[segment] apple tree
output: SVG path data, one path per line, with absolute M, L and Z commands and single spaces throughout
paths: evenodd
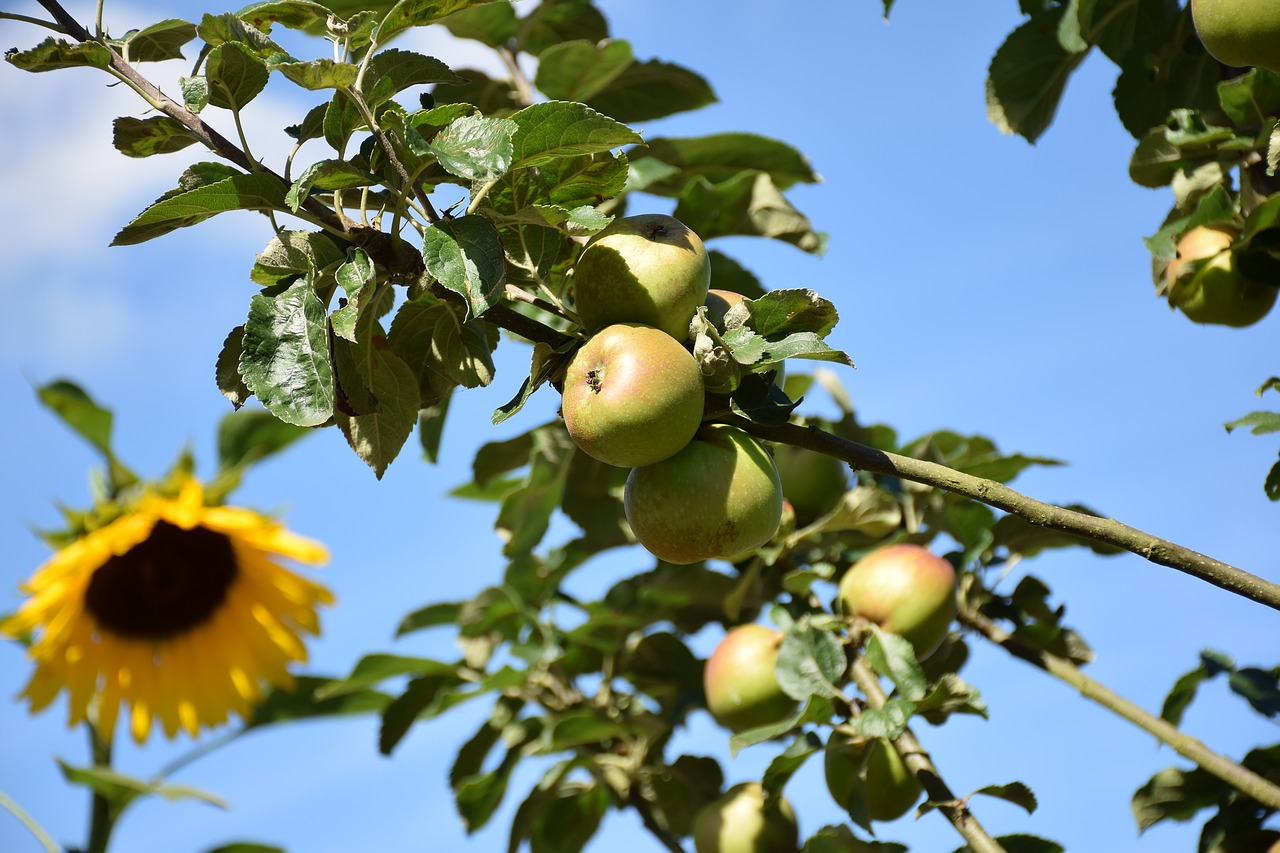
M 446 773 L 467 830 L 483 828 L 505 800 L 519 802 L 509 828 L 510 850 L 580 851 L 612 809 L 632 810 L 660 848 L 703 852 L 904 850 L 876 834 L 905 813 L 950 823 L 964 851 L 1056 851 L 1059 842 L 988 826 L 981 804 L 994 797 L 1034 812 L 1038 801 L 1028 785 L 1000 775 L 975 791 L 955 791 L 929 753 L 926 728 L 989 709 L 963 672 L 973 644 L 987 644 L 1077 690 L 1194 764 L 1133 782 L 1137 827 L 1197 817 L 1202 851 L 1269 850 L 1280 805 L 1280 744 L 1229 758 L 1177 728 L 1200 683 L 1221 673 L 1259 715 L 1280 716 L 1280 669 L 1206 655 L 1152 713 L 1087 674 L 1093 654 L 1045 583 L 1028 573 L 1010 590 L 999 585 L 1013 565 L 1055 548 L 1132 553 L 1266 608 L 1280 609 L 1280 584 L 1079 506 L 1052 506 L 1007 485 L 1046 459 L 1005 452 L 989 439 L 944 430 L 905 440 L 893 426 L 860 420 L 836 372 L 853 360 L 826 340 L 841 319 L 837 303 L 816 289 L 760 280 L 716 242 L 733 236 L 771 240 L 819 254 L 827 241 L 788 193 L 818 178 L 805 155 L 767 129 L 666 137 L 636 128 L 713 103 L 711 84 L 692 68 L 638 56 L 590 0 L 422 0 L 331 2 L 281 0 L 113 33 L 109 8 L 82 22 L 55 0 L 40 0 L 43 14 L 0 13 L 51 33 L 6 54 L 9 76 L 88 66 L 137 93 L 140 113 L 115 120 L 113 145 L 130 159 L 200 148 L 205 154 L 117 233 L 112 245 L 137 245 L 236 210 L 262 213 L 264 244 L 251 262 L 252 295 L 209 360 L 230 414 L 224 476 L 208 488 L 210 504 L 226 496 L 246 467 L 311 431 L 335 432 L 376 478 L 412 444 L 435 463 L 455 395 L 503 381 L 512 391 L 490 423 L 522 423 L 533 395 L 559 395 L 561 415 L 480 447 L 458 496 L 492 504 L 506 568 L 501 581 L 464 600 L 417 602 L 395 628 L 398 637 L 441 626 L 456 635 L 458 656 L 440 660 L 370 651 L 343 676 L 306 675 L 255 705 L 245 728 L 352 711 L 379 715 L 379 751 L 392 756 L 410 731 L 462 705 L 487 708 Z M 1155 291 L 1192 321 L 1242 328 L 1272 311 L 1280 281 L 1280 164 L 1277 14 L 1231 0 L 1022 0 L 1024 19 L 991 59 L 986 108 L 996 127 L 1034 141 L 1048 131 L 1070 75 L 1095 48 L 1117 66 L 1114 108 L 1135 142 L 1128 173 L 1139 186 L 1170 189 L 1170 212 L 1147 236 Z M 69 772 L 94 797 L 89 850 L 106 850 L 113 821 L 141 793 L 173 794 L 163 779 L 129 780 L 95 754 L 95 765 Z M 241 117 L 269 84 L 299 87 L 313 107 L 281 123 L 295 144 L 283 163 L 257 160 Z M 691 715 L 710 711 L 732 750 L 769 751 L 762 779 L 730 786 L 717 758 L 674 748 Z M 106 453 L 105 494 L 115 495 L 137 484 L 103 439 L 101 407 L 66 382 L 41 389 L 51 408 Z M 786 786 L 806 762 L 822 763 L 829 794 L 848 819 L 801 836 Z M 566 592 L 566 578 L 623 547 L 652 553 L 652 564 L 589 601 Z M 492 51 L 508 74 L 498 77 L 408 49 L 407 34 L 431 26 Z M 172 93 L 147 78 L 147 63 L 187 56 L 192 68 Z M 716 624 L 727 636 L 705 661 L 688 638 Z M 1256 411 L 1227 426 L 1280 431 L 1280 414 Z M 528 374 L 497 376 L 498 350 L 522 352 Z M 807 412 L 803 398 L 821 389 L 840 405 L 836 417 Z M 544 771 L 532 789 L 513 790 L 516 769 L 533 761 Z M 1267 496 L 1280 500 L 1280 462 L 1266 476 Z

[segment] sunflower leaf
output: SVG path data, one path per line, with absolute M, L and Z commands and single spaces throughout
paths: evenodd
M 224 801 L 213 795 L 188 786 L 168 785 L 136 779 L 103 766 L 87 767 L 74 767 L 58 758 L 57 762 L 66 780 L 71 783 L 86 786 L 105 799 L 118 810 L 122 810 L 135 799 L 141 796 L 158 795 L 168 800 L 197 799 L 222 809 L 229 808 Z
M 56 380 L 36 389 L 40 401 L 60 418 L 66 425 L 100 451 L 106 459 L 112 484 L 118 489 L 123 488 L 138 482 L 137 476 L 119 461 L 111 448 L 112 412 L 100 406 L 80 387 L 66 380 Z

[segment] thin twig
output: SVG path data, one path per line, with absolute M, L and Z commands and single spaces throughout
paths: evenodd
M 440 218 L 419 182 L 414 179 L 400 160 L 388 136 L 378 123 L 370 108 L 357 88 L 351 88 L 342 90 L 351 100 L 363 118 L 406 190 L 412 193 L 422 207 L 429 222 L 436 223 Z
M 1211 750 L 1197 739 L 1183 733 L 1167 721 L 1150 713 L 1084 673 L 1069 660 L 1047 652 L 1036 650 L 1022 644 L 984 615 L 969 607 L 960 613 L 960 621 L 1014 656 L 1052 675 L 1078 690 L 1080 694 L 1136 725 L 1203 769 L 1262 804 L 1280 811 L 1280 788 L 1259 775 Z
M 943 489 L 972 498 L 1020 517 L 1032 524 L 1120 547 L 1159 565 L 1179 570 L 1219 587 L 1276 609 L 1280 609 L 1280 585 L 1213 558 L 1121 523 L 1117 521 L 1059 507 L 1028 497 L 1000 483 L 963 473 L 939 464 L 878 450 L 815 428 L 790 424 L 767 426 L 731 415 L 721 419 L 764 439 L 790 444 L 836 457 L 858 469 L 893 476 Z
M 67 34 L 66 29 L 60 25 L 56 23 L 37 18 L 16 13 L 4 12 L 0 12 L 0 19 L 12 20 L 35 25 L 60 33 Z
M 678 838 L 660 825 L 653 814 L 649 804 L 633 787 L 627 802 L 639 815 L 645 828 L 668 850 L 672 853 L 686 853 Z
M 968 843 L 969 849 L 975 853 L 1005 853 L 1004 849 L 982 826 L 965 803 L 959 800 L 942 778 L 929 756 L 910 729 L 906 729 L 891 743 L 901 756 L 906 767 L 916 776 L 929 799 Z M 874 672 L 859 654 L 850 665 L 850 674 L 871 708 L 882 708 L 888 699 Z

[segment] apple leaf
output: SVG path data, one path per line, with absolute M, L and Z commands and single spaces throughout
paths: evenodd
M 275 63 L 269 66 L 270 70 L 277 71 L 292 82 L 308 90 L 335 89 L 346 89 L 354 84 L 358 75 L 358 67 L 350 63 L 337 62 L 331 59 L 319 59 L 308 62 L 294 61 Z
M 63 775 L 68 783 L 86 786 L 107 801 L 118 812 L 138 797 L 156 795 L 172 802 L 187 799 L 196 799 L 224 810 L 229 807 L 223 800 L 209 793 L 186 786 L 168 785 L 140 780 L 103 766 L 77 767 L 70 765 L 60 759 L 56 760 Z
M 788 358 L 800 358 L 841 363 L 853 367 L 853 362 L 847 354 L 830 346 L 818 335 L 812 332 L 796 332 L 776 340 L 772 340 L 756 333 L 745 327 L 741 327 L 725 332 L 723 339 L 737 363 L 757 368 L 780 363 Z
M 974 791 L 964 799 L 977 795 L 991 796 L 1017 805 L 1033 815 L 1037 807 L 1037 798 L 1029 787 L 1021 782 L 1013 782 L 1002 785 L 988 785 Z
M 438 461 L 443 429 L 452 395 L 452 388 L 435 402 L 427 405 L 429 397 L 423 396 L 423 406 L 418 413 L 418 426 L 420 442 L 425 460 L 433 464 Z
M 494 411 L 491 421 L 494 426 L 517 414 L 533 393 L 553 376 L 565 368 L 578 342 L 572 341 L 556 349 L 543 342 L 535 343 L 532 354 L 530 375 L 525 378 L 515 397 Z
M 865 738 L 882 738 L 888 740 L 896 739 L 905 729 L 910 718 L 914 714 L 916 706 L 913 702 L 902 698 L 893 698 L 886 701 L 882 708 L 867 708 L 850 720 L 847 724 L 851 731 Z
M 943 674 L 917 703 L 917 712 L 932 724 L 937 725 L 944 721 L 946 717 L 953 713 L 966 713 L 988 718 L 987 707 L 980 697 L 980 691 L 962 680 L 953 671 Z
M 139 119 L 132 117 L 120 117 L 113 121 L 113 143 L 116 149 L 127 156 L 138 158 L 182 150 L 199 140 L 181 123 L 167 116 L 153 116 L 146 119 Z
M 136 217 L 118 233 L 111 242 L 112 246 L 135 245 L 184 227 L 199 223 L 219 213 L 234 210 L 285 210 L 285 188 L 278 178 L 264 173 L 243 174 L 220 166 L 232 174 L 188 190 L 179 189 L 166 194 Z M 184 176 L 190 175 L 197 166 L 192 166 Z
M 428 272 L 444 286 L 467 299 L 469 310 L 468 318 L 479 316 L 501 299 L 505 283 L 505 260 L 498 232 L 488 220 L 477 214 L 454 219 L 441 220 L 425 231 L 423 247 L 423 259 Z
M 429 25 L 456 11 L 488 2 L 490 0 L 399 0 L 386 14 L 373 35 L 378 44 L 387 44 L 393 36 L 410 28 Z
M 743 748 L 777 738 L 798 727 L 810 723 L 828 724 L 835 710 L 830 699 L 820 695 L 815 694 L 808 697 L 801 708 L 790 717 L 780 722 L 739 732 L 731 736 L 729 743 L 732 757 Z
M 995 840 L 1006 853 L 1064 853 L 1065 848 L 1056 842 L 1036 836 L 1025 834 L 1010 834 L 996 837 Z M 972 853 L 972 849 L 968 844 L 958 849 L 953 853 Z
M 196 37 L 196 28 L 194 24 L 180 19 L 167 19 L 130 33 L 120 40 L 109 40 L 108 43 L 119 47 L 122 53 L 130 63 L 165 61 L 184 58 L 180 49 Z
M 635 61 L 629 42 L 622 40 L 614 40 L 598 43 L 586 40 L 575 40 L 557 44 L 545 49 L 540 56 L 534 84 L 539 91 L 554 100 L 586 102 L 615 79 Z
M 1034 15 L 1010 34 L 995 54 L 988 69 L 987 90 L 988 119 L 1004 133 L 1017 133 L 1033 143 L 1051 123 L 1070 75 L 1088 53 L 1088 47 L 1070 27 L 1073 17 L 1066 6 L 1054 6 Z
M 548 528 L 552 515 L 562 502 L 570 463 L 576 449 L 561 424 L 539 428 L 533 432 L 533 446 L 529 461 L 529 472 L 520 487 L 504 496 L 494 527 L 504 541 L 503 555 L 513 557 L 529 553 L 540 543 Z
M 105 45 L 90 41 L 74 44 L 70 43 L 65 40 L 48 37 L 36 47 L 26 51 L 9 50 L 5 54 L 5 59 L 19 69 L 35 73 L 71 67 L 94 67 L 102 69 L 109 67 L 111 54 Z
M 260 59 L 274 64 L 293 60 L 286 51 L 260 30 L 247 24 L 233 13 L 217 15 L 205 13 L 197 27 L 197 35 L 206 42 L 211 48 L 230 43 L 238 44 Z
M 298 276 L 330 269 L 334 270 L 347 259 L 344 250 L 338 247 L 330 236 L 322 232 L 286 231 L 277 234 L 256 258 L 249 279 L 265 287 L 289 282 Z M 319 276 L 314 283 L 323 290 L 328 282 L 325 276 Z
M 582 104 L 560 101 L 549 101 L 524 108 L 510 117 L 518 126 L 512 138 L 513 152 L 513 169 L 526 169 L 542 166 L 559 159 L 608 152 L 621 146 L 640 142 L 642 137 L 625 125 Z
M 703 107 L 716 102 L 717 98 L 709 83 L 700 75 L 682 66 L 657 60 L 650 60 L 643 62 L 632 62 L 597 92 L 585 100 L 594 109 L 628 123 L 648 121 Z
M 456 384 L 470 388 L 486 386 L 493 381 L 495 369 L 491 353 L 496 342 L 481 323 L 463 320 L 458 309 L 429 295 L 425 295 L 403 303 L 397 312 L 390 329 L 388 340 L 392 350 L 408 364 L 417 376 L 424 399 L 438 399 Z
M 433 659 L 403 656 L 381 653 L 367 654 L 359 660 L 346 678 L 331 680 L 316 689 L 312 694 L 315 699 L 322 701 L 333 697 L 352 694 L 374 687 L 388 679 L 401 676 L 448 676 L 456 673 L 456 665 L 444 663 Z
M 205 57 L 205 77 L 209 86 L 209 103 L 221 108 L 238 111 L 254 99 L 267 85 L 269 74 L 267 68 L 262 60 L 239 42 L 230 42 L 216 46 Z
M 239 371 L 239 361 L 243 350 L 244 326 L 238 325 L 230 331 L 224 340 L 215 365 L 215 379 L 219 392 L 231 402 L 237 410 L 244 405 L 253 394 L 244 384 Z
M 875 672 L 890 679 L 906 699 L 916 703 L 925 697 L 926 690 L 926 679 L 916 660 L 913 648 L 910 642 L 899 636 L 872 625 L 872 632 L 865 645 L 864 656 Z
M 316 296 L 308 279 L 304 278 L 292 285 L 269 288 L 251 298 L 238 371 L 244 383 L 271 413 L 285 422 L 301 426 L 315 426 L 326 422 L 334 413 L 335 391 L 333 371 L 329 355 L 328 323 L 324 306 Z
M 729 405 L 732 412 L 754 422 L 774 426 L 786 423 L 800 401 L 791 401 L 777 384 L 777 375 L 775 371 L 764 373 L 751 373 L 744 376 L 729 398 Z
M 801 732 L 786 749 L 771 760 L 762 777 L 761 783 L 766 794 L 765 808 L 772 808 L 781 796 L 783 789 L 792 776 L 801 768 L 808 758 L 823 749 L 823 743 L 814 732 Z
M 815 533 L 839 532 L 846 533 L 855 532 L 873 541 L 878 541 L 900 526 L 902 521 L 902 509 L 897 499 L 878 486 L 858 485 L 844 493 L 842 500 L 825 515 L 813 523 Z
M 1228 432 L 1240 427 L 1251 427 L 1251 434 L 1260 435 L 1280 431 L 1280 413 L 1260 411 L 1255 411 L 1224 425 Z
M 456 176 L 483 183 L 495 180 L 503 175 L 511 166 L 513 155 L 512 138 L 517 127 L 513 120 L 467 115 L 456 119 L 437 134 L 426 147 L 445 170 Z
M 824 826 L 806 840 L 802 853 L 908 853 L 908 848 L 901 843 L 878 841 L 869 841 L 858 838 L 848 826 L 842 825 Z M 859 825 L 870 826 L 869 818 L 864 813 Z
M 348 161 L 330 159 L 318 161 L 310 165 L 293 184 L 285 197 L 285 202 L 295 214 L 313 189 L 331 190 L 372 186 L 378 184 L 379 180 Z
M 820 254 L 825 250 L 826 236 L 814 231 L 808 218 L 794 208 L 777 187 L 767 171 L 745 170 L 722 182 L 714 183 L 699 175 L 688 183 L 681 192 L 674 216 L 698 233 L 705 240 L 723 236 L 763 236 L 787 242 L 807 252 Z
M 834 633 L 814 626 L 803 619 L 789 627 L 785 633 L 778 652 L 776 671 L 779 685 L 785 694 L 801 702 L 814 695 L 843 699 L 843 694 L 836 685 L 843 680 L 847 662 L 843 645 Z
M 267 34 L 274 24 L 278 24 L 288 28 L 308 31 L 314 34 L 323 32 L 327 18 L 334 13 L 329 8 L 309 0 L 279 0 L 279 2 L 264 2 L 256 3 L 240 10 L 237 14 L 243 21 Z

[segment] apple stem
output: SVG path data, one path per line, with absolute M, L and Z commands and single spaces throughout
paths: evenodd
M 983 614 L 970 607 L 964 607 L 959 614 L 960 621 L 991 642 L 1018 658 L 1074 687 L 1079 693 L 1146 731 L 1184 757 L 1196 763 L 1199 767 L 1269 808 L 1280 810 L 1280 788 L 1259 775 L 1211 750 L 1197 739 L 1183 733 L 1167 721 L 1152 714 L 1084 673 L 1068 659 L 1023 645 Z
M 1005 849 L 986 831 L 964 802 L 955 796 L 910 728 L 904 728 L 903 732 L 891 742 L 906 766 L 916 777 L 927 794 L 929 802 L 937 806 L 937 810 L 945 816 L 964 839 L 973 853 L 1006 853 Z M 859 652 L 850 665 L 850 675 L 866 698 L 868 707 L 879 710 L 889 699 L 873 671 Z

